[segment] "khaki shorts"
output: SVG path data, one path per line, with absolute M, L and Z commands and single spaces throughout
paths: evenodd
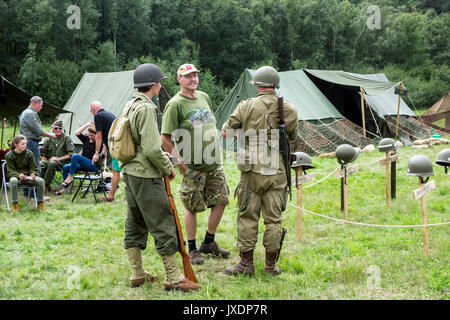
M 180 188 L 180 196 L 183 204 L 186 209 L 192 212 L 200 212 L 217 205 L 225 205 L 229 203 L 229 191 L 224 172 L 222 167 L 214 170 L 204 172 L 200 171 L 196 171 L 189 168 L 183 176 L 182 182 Z

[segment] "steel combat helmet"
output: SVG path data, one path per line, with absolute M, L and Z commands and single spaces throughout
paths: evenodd
M 305 170 L 314 168 L 313 164 L 312 166 L 312 161 L 309 155 L 303 152 L 296 152 L 295 151 L 294 156 L 295 157 L 293 163 L 291 164 L 291 168 L 302 167 L 303 170 L 306 171 Z
M 398 147 L 394 139 L 390 138 L 384 138 L 379 142 L 378 147 L 379 152 L 386 152 L 393 151 L 397 150 Z
M 268 66 L 264 66 L 257 69 L 253 75 L 253 79 L 250 83 L 256 86 L 268 87 L 272 87 L 279 88 L 280 86 L 280 78 L 278 72 L 272 67 Z
M 437 158 L 436 164 L 440 165 L 445 167 L 445 173 L 448 173 L 448 167 L 450 167 L 450 149 L 447 148 L 440 151 Z
M 446 148 L 448 149 L 443 149 L 443 150 L 439 152 L 437 159 L 436 164 L 443 166 L 450 166 L 450 149 Z
M 429 177 L 434 176 L 433 167 L 431 161 L 425 156 L 421 155 L 418 155 L 411 157 L 408 164 L 408 169 L 406 173 L 409 175 L 414 175 L 420 177 Z
M 162 70 L 157 65 L 149 63 L 145 63 L 137 67 L 134 73 L 133 79 L 134 81 L 134 88 L 143 88 L 151 86 L 156 84 L 167 78 L 162 72 Z
M 343 145 L 338 146 L 336 150 L 336 157 L 339 164 L 344 165 L 352 162 L 356 160 L 359 155 L 360 151 L 360 148 L 355 148 L 350 145 L 346 144 L 341 144 Z

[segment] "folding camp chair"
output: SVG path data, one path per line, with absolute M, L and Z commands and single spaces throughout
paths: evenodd
M 102 173 L 104 164 L 104 157 L 103 155 L 100 167 L 98 171 L 90 170 L 85 171 L 81 170 L 77 171 L 73 178 L 74 179 L 73 183 L 74 185 L 76 180 L 80 181 L 75 193 L 72 199 L 72 203 L 74 201 L 77 195 L 80 191 L 84 192 L 81 198 L 85 198 L 90 189 L 94 196 L 95 201 L 97 204 L 96 189 L 99 185 L 105 184 L 104 183 L 103 177 Z M 106 193 L 104 187 L 102 190 L 106 197 Z M 84 186 L 85 189 L 81 190 Z
M 2 185 L 0 191 L 0 205 L 2 200 L 3 190 L 5 193 L 6 202 L 8 210 L 8 211 L 12 211 L 11 210 L 9 203 L 8 194 L 8 189 L 10 189 L 10 186 L 9 179 L 6 175 L 6 171 L 5 168 L 6 164 L 6 160 L 2 160 Z M 37 202 L 37 187 L 35 186 L 31 186 L 27 184 L 23 183 L 19 183 L 18 188 L 21 189 L 28 189 L 27 205 L 31 194 L 29 191 L 33 191 L 33 196 L 35 204 L 36 209 L 38 205 Z

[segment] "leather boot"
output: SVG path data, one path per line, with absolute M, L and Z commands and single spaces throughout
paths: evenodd
M 145 283 L 145 281 L 152 282 L 158 277 L 152 275 L 144 270 L 142 263 L 142 258 L 141 251 L 139 247 L 134 247 L 132 248 L 126 249 L 127 254 L 129 263 L 131 268 L 131 274 L 130 281 L 131 287 L 138 287 Z
M 253 275 L 255 271 L 253 262 L 253 258 L 254 250 L 250 250 L 252 251 L 242 252 L 240 254 L 241 260 L 236 266 L 232 267 L 230 267 L 224 270 L 224 273 L 228 275 L 237 275 L 241 274 L 248 275 L 252 276 Z
M 281 271 L 276 265 L 276 257 L 277 259 L 278 252 L 267 252 L 266 250 L 265 267 L 264 272 L 267 273 L 274 275 L 278 275 L 282 272 Z
M 42 202 L 39 202 L 38 205 L 37 209 L 39 210 L 46 211 L 46 210 Z
M 180 271 L 175 255 L 170 255 L 168 256 L 162 256 L 163 262 L 166 272 L 166 278 L 164 282 L 164 289 L 167 291 L 175 290 L 186 291 L 197 290 L 201 287 L 199 284 L 192 281 L 183 276 Z
M 13 203 L 12 208 L 12 210 L 17 212 L 18 210 L 19 212 L 19 207 L 18 203 Z

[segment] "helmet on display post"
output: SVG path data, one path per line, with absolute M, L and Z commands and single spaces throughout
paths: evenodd
M 436 163 L 437 164 L 445 167 L 445 173 L 448 173 L 448 167 L 450 167 L 450 149 L 443 149 L 443 150 L 439 152 Z
M 336 157 L 339 164 L 344 165 L 352 162 L 356 160 L 359 155 L 360 151 L 361 151 L 360 148 L 355 148 L 350 145 L 346 144 L 341 144 L 343 145 L 338 146 L 336 150 Z
M 167 78 L 162 72 L 162 70 L 156 65 L 150 63 L 146 63 L 138 66 L 135 71 L 133 76 L 134 84 L 134 88 L 143 88 L 151 86 L 156 84 Z
M 408 164 L 408 169 L 406 173 L 409 175 L 414 175 L 420 177 L 429 177 L 434 176 L 433 167 L 431 161 L 425 156 L 421 155 L 418 155 L 411 157 Z
M 443 150 L 439 152 L 437 159 L 436 164 L 443 166 L 450 166 L 450 149 L 443 149 Z
M 309 155 L 303 152 L 296 152 L 293 154 L 295 158 L 292 164 L 291 163 L 291 168 L 302 167 L 303 170 L 306 171 L 305 170 L 314 168 L 313 164 L 312 166 L 312 161 Z
M 269 87 L 279 88 L 280 86 L 280 78 L 278 72 L 272 67 L 268 66 L 264 66 L 257 69 L 253 75 L 253 79 L 250 83 L 256 86 Z
M 390 138 L 384 138 L 379 142 L 378 147 L 379 152 L 386 152 L 393 151 L 397 150 L 397 145 L 394 139 Z

